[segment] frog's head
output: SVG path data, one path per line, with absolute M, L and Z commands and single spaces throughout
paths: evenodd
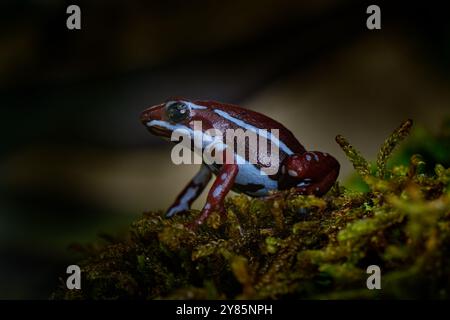
M 172 134 L 175 130 L 187 130 L 192 132 L 199 129 L 194 126 L 196 121 L 200 121 L 202 126 L 201 131 L 205 131 L 213 126 L 210 115 L 211 111 L 209 106 L 201 104 L 201 102 L 193 102 L 181 99 L 175 99 L 148 108 L 142 112 L 140 117 L 141 121 L 148 129 L 151 133 L 163 137 L 170 138 Z

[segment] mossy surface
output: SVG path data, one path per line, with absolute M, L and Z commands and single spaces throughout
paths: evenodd
M 336 184 L 325 197 L 298 196 L 290 192 L 283 192 L 269 199 L 253 199 L 243 195 L 228 198 L 226 202 L 227 217 L 223 218 L 214 213 L 195 233 L 184 226 L 200 212 L 193 210 L 188 214 L 165 219 L 162 212 L 149 212 L 133 223 L 126 237 L 119 240 L 110 240 L 108 244 L 85 246 L 86 259 L 79 263 L 82 270 L 82 290 L 66 290 L 64 282 L 52 297 L 58 299 L 235 299 L 296 298 L 316 299 L 387 298 L 450 298 L 450 170 L 435 162 L 436 157 L 441 162 L 449 161 L 443 154 L 442 144 L 449 144 L 449 135 L 443 134 L 429 139 L 427 143 L 435 143 L 438 156 L 433 158 L 433 150 L 425 156 L 432 166 L 424 162 L 424 157 L 412 153 L 414 141 L 406 142 L 407 148 L 402 151 L 393 164 L 387 162 L 397 144 L 406 137 L 412 124 L 406 120 L 382 145 L 376 164 L 371 165 L 341 135 L 336 138 L 359 175 L 354 184 L 365 187 L 354 190 Z M 378 265 L 381 269 L 381 290 L 368 290 L 366 268 L 371 265 Z M 408 162 L 401 160 L 404 154 L 408 154 Z

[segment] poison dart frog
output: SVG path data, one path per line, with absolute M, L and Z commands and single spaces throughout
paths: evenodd
M 321 196 L 325 194 L 332 186 L 338 177 L 340 166 L 337 160 L 328 153 L 317 151 L 307 151 L 288 129 L 278 122 L 260 113 L 234 105 L 211 101 L 190 101 L 182 99 L 175 99 L 148 108 L 142 112 L 140 118 L 142 122 L 152 134 L 170 139 L 173 132 L 180 129 L 189 132 L 193 141 L 196 134 L 204 137 L 209 129 L 217 129 L 223 132 L 229 129 L 238 129 L 247 130 L 260 134 L 261 129 L 271 130 L 278 129 L 278 136 L 266 135 L 267 139 L 278 147 L 277 170 L 274 174 L 261 174 L 261 169 L 267 166 L 258 154 L 255 162 L 245 161 L 225 161 L 221 164 L 203 162 L 198 172 L 181 192 L 166 213 L 166 218 L 189 210 L 193 202 L 201 193 L 214 174 L 215 180 L 208 194 L 206 203 L 200 214 L 193 223 L 194 227 L 202 224 L 213 211 L 224 213 L 223 205 L 225 196 L 232 190 L 255 197 L 261 197 L 268 196 L 270 191 L 277 191 L 293 189 L 296 194 Z M 200 121 L 202 125 L 201 133 L 193 127 L 195 121 Z M 208 147 L 208 139 L 203 139 L 202 150 Z M 247 153 L 258 153 L 257 149 L 246 149 Z

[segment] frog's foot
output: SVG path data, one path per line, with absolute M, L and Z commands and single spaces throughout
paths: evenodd
M 216 208 L 212 208 L 212 206 L 207 203 L 203 209 L 198 217 L 192 222 L 187 225 L 187 228 L 194 231 L 207 220 L 207 219 L 212 213 L 217 212 L 222 216 L 220 217 L 225 217 L 226 215 L 226 211 L 224 207 L 220 205 L 215 207 Z
M 175 201 L 172 205 L 167 211 L 165 215 L 168 219 L 169 218 L 177 214 L 184 213 L 188 212 L 194 200 L 198 198 L 198 197 L 204 189 L 209 181 L 211 177 L 211 172 L 206 165 L 202 165 L 199 171 L 181 192 L 178 196 Z
M 281 175 L 279 181 L 279 187 L 283 190 L 294 188 L 298 194 L 312 194 L 320 196 L 326 193 L 333 185 L 338 177 L 340 166 L 336 159 L 329 154 L 317 151 L 312 151 L 301 154 L 293 154 L 284 160 L 281 167 Z
M 172 205 L 166 212 L 164 217 L 169 218 L 177 214 L 184 214 L 188 212 L 190 208 L 186 205 L 174 203 L 176 204 Z

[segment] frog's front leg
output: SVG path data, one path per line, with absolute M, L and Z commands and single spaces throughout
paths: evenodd
M 210 180 L 212 175 L 210 169 L 204 164 L 202 164 L 201 168 L 195 176 L 181 192 L 176 199 L 172 206 L 168 209 L 166 213 L 166 217 L 171 217 L 176 214 L 188 211 L 193 203 L 198 197 L 204 189 Z
M 193 227 L 200 225 L 205 221 L 212 212 L 217 211 L 223 214 L 224 210 L 223 204 L 225 197 L 231 189 L 234 183 L 236 177 L 238 173 L 239 169 L 237 164 L 224 164 L 219 171 L 215 180 L 208 194 L 207 200 L 205 206 L 204 206 L 200 215 L 194 222 L 192 226 Z
M 281 166 L 281 174 L 279 180 L 279 188 L 284 190 L 295 188 L 297 194 L 312 194 L 320 196 L 326 193 L 334 184 L 339 174 L 340 165 L 336 159 L 329 154 L 317 151 L 312 151 L 301 154 L 295 154 L 291 155 L 284 160 Z

